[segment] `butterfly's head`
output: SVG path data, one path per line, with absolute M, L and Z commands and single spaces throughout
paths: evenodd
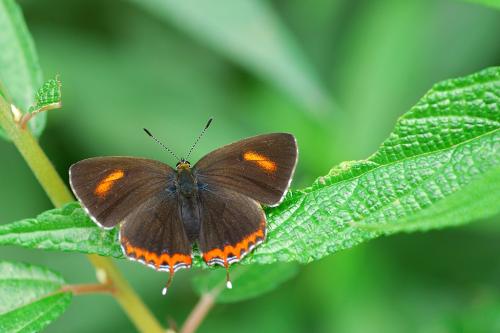
M 185 169 L 189 169 L 191 166 L 190 162 L 182 158 L 176 165 L 177 170 Z

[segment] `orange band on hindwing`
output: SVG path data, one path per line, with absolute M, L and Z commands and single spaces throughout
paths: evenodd
M 260 225 L 258 230 L 248 235 L 241 241 L 233 245 L 225 245 L 222 249 L 218 248 L 213 249 L 203 253 L 203 258 L 206 263 L 210 265 L 217 264 L 215 263 L 225 266 L 232 263 L 240 260 L 255 246 L 259 244 L 264 240 L 265 236 L 265 220 L 263 220 Z
M 268 173 L 273 173 L 277 170 L 277 166 L 276 163 L 267 157 L 261 154 L 254 151 L 248 151 L 243 154 L 243 156 L 244 160 L 256 163 L 261 169 Z
M 123 170 L 118 169 L 116 170 L 115 170 L 110 173 L 99 182 L 96 187 L 94 192 L 97 196 L 101 197 L 105 197 L 111 189 L 115 182 L 120 179 L 124 177 L 125 174 Z
M 190 255 L 182 254 L 178 253 L 170 255 L 166 253 L 158 254 L 147 250 L 143 248 L 132 246 L 128 240 L 122 236 L 122 248 L 127 256 L 132 259 L 140 261 L 142 260 L 147 264 L 152 264 L 158 270 L 163 270 L 175 271 L 181 268 L 185 268 L 190 267 L 192 263 L 192 259 Z

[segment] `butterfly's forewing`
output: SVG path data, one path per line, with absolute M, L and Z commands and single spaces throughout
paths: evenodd
M 208 154 L 204 157 L 194 166 L 193 171 L 197 178 L 199 183 L 209 186 L 219 186 L 245 195 L 263 204 L 274 206 L 279 203 L 288 189 L 296 165 L 298 152 L 296 141 L 293 135 L 285 133 L 272 133 L 249 138 L 227 145 Z
M 123 221 L 126 216 L 135 210 L 145 201 L 166 189 L 172 187 L 176 174 L 174 170 L 167 165 L 157 161 L 147 159 L 127 157 L 97 157 L 83 160 L 74 164 L 70 168 L 70 180 L 71 188 L 90 216 L 100 226 L 109 228 Z
M 210 186 L 200 192 L 201 214 L 202 215 L 199 245 L 204 261 L 209 265 L 219 264 L 225 266 L 238 261 L 264 240 L 266 231 L 266 220 L 264 212 L 258 202 L 244 195 L 222 187 Z

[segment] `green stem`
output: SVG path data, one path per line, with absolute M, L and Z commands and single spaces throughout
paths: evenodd
M 110 284 L 102 283 L 95 283 L 93 284 L 81 284 L 63 285 L 60 290 L 62 292 L 70 292 L 74 295 L 81 295 L 97 293 L 108 293 L 113 294 L 115 291 L 114 287 Z
M 96 255 L 89 255 L 89 259 L 96 268 L 98 275 L 103 272 L 106 280 L 101 282 L 106 283 L 110 283 L 114 286 L 114 291 L 113 295 L 135 325 L 139 331 L 144 332 L 164 333 L 165 331 L 160 325 L 156 319 L 132 288 L 128 282 L 124 278 L 122 274 L 109 258 Z
M 180 333 L 194 333 L 202 322 L 215 303 L 215 301 L 219 292 L 215 292 L 211 291 L 203 294 L 198 302 L 194 308 L 189 315 L 181 329 Z
M 48 195 L 54 206 L 59 207 L 74 200 L 72 195 L 68 188 L 55 170 L 52 164 L 41 148 L 36 140 L 28 130 L 22 130 L 18 124 L 13 119 L 10 105 L 0 93 L 0 125 L 17 148 Z M 107 258 L 96 255 L 87 255 L 88 258 L 95 267 L 99 276 L 103 276 L 106 282 L 113 286 L 114 290 L 113 295 L 117 300 L 139 331 L 151 333 L 162 333 L 165 331 L 149 310 L 144 304 L 111 260 Z
M 19 151 L 54 205 L 54 206 L 59 207 L 66 203 L 70 202 L 74 200 L 71 193 L 55 170 L 52 164 L 43 151 L 36 140 L 28 130 L 21 130 L 15 122 L 12 116 L 10 106 L 3 97 L 0 96 L 0 124 L 3 128 L 6 134 L 12 141 Z
M 210 290 L 202 294 L 202 295 L 198 302 L 189 315 L 181 329 L 179 333 L 195 333 L 199 326 L 213 307 L 218 296 L 224 290 L 225 286 L 225 281 L 224 284 L 221 283 Z M 237 277 L 240 274 L 236 274 Z

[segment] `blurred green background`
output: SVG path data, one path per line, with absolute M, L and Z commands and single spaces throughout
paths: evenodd
M 366 158 L 388 136 L 398 116 L 408 110 L 436 81 L 469 74 L 500 62 L 500 12 L 482 5 L 454 0 L 420 1 L 261 1 L 255 6 L 224 6 L 216 1 L 200 13 L 209 17 L 221 15 L 257 31 L 252 40 L 243 35 L 229 52 L 223 52 L 200 23 L 182 12 L 154 10 L 156 1 L 64 1 L 24 0 L 20 3 L 28 26 L 34 38 L 46 79 L 60 73 L 63 84 L 63 110 L 50 111 L 48 126 L 40 142 L 65 179 L 69 165 L 83 158 L 102 155 L 126 155 L 150 157 L 174 164 L 175 160 L 148 138 L 141 129 L 147 127 L 178 154 L 183 154 L 211 115 L 216 120 L 193 154 L 192 162 L 218 146 L 255 134 L 285 130 L 298 136 L 300 160 L 292 187 L 303 188 L 340 161 Z M 473 332 L 500 332 L 500 229 L 497 218 L 454 229 L 382 238 L 302 267 L 299 275 L 271 293 L 245 302 L 216 306 L 200 327 L 200 332 Z M 34 216 L 52 206 L 14 146 L 1 140 L 0 224 Z M 168 298 L 159 293 L 167 277 L 136 263 L 119 261 L 125 275 L 163 323 L 173 319 L 180 325 L 198 300 L 189 283 L 196 271 L 178 273 Z M 66 314 L 48 327 L 47 332 L 135 332 L 134 327 L 112 298 L 99 295 L 76 297 Z M 62 273 L 71 284 L 94 281 L 94 270 L 83 255 L 46 252 L 2 246 L 1 258 L 42 264 Z M 246 48 L 270 62 L 248 63 Z M 253 21 L 251 8 L 260 8 L 259 20 Z

